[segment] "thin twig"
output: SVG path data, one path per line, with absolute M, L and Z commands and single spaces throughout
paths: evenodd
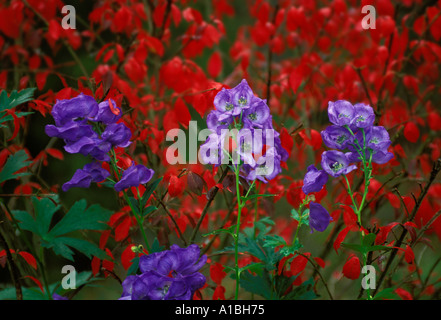
M 1 229 L 0 232 L 0 242 L 4 248 L 6 252 L 7 260 L 10 271 L 12 278 L 16 291 L 16 296 L 17 300 L 23 300 L 23 295 L 21 286 L 20 281 L 20 276 L 16 265 L 14 260 L 12 256 L 8 245 L 3 235 Z M 1 220 L 0 225 L 4 222 L 2 221 Z
M 213 190 L 211 196 L 206 204 L 198 221 L 196 225 L 190 238 L 190 243 L 193 243 L 195 239 L 196 235 L 209 208 L 212 202 L 217 194 L 219 190 L 219 189 L 216 185 Z M 222 182 L 227 175 L 228 171 L 229 171 L 229 167 L 226 167 L 226 168 L 223 172 L 218 182 L 218 183 L 222 183 Z
M 439 158 L 434 164 L 431 172 L 429 180 L 420 196 L 416 199 L 416 203 L 409 217 L 408 221 L 412 222 L 414 219 L 430 187 L 435 179 L 437 175 L 441 170 L 441 158 Z M 381 275 L 376 286 L 376 288 L 373 294 L 374 296 L 380 288 L 382 283 L 386 277 L 387 273 L 391 266 L 393 261 L 398 253 L 398 249 L 393 249 L 390 255 L 384 270 Z M 403 228 L 401 235 L 396 244 L 395 248 L 400 248 L 408 232 L 406 228 Z

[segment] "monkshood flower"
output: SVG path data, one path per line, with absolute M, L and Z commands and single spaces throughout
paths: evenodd
M 318 170 L 314 165 L 310 165 L 307 169 L 307 172 L 304 177 L 302 190 L 306 195 L 310 193 L 317 192 L 321 191 L 324 185 L 327 183 L 328 179 L 328 174 L 323 170 Z
M 389 135 L 387 131 L 384 127 L 380 126 L 372 126 L 366 136 L 366 146 L 371 149 L 373 150 L 380 151 L 387 151 L 388 147 L 390 146 L 391 142 Z
M 116 106 L 116 102 L 111 99 L 102 102 L 98 104 L 98 111 L 96 117 L 92 120 L 96 122 L 101 122 L 105 124 L 109 124 L 116 123 L 122 116 L 122 112 L 121 108 Z
M 354 142 L 354 136 L 350 133 L 348 129 L 342 126 L 335 125 L 331 125 L 321 132 L 322 139 L 326 146 L 330 148 L 336 149 L 343 150 L 351 146 Z
M 245 110 L 242 117 L 245 127 L 261 128 L 267 123 L 270 115 L 270 111 L 267 105 L 265 100 L 262 100 L 256 97 L 254 97 L 251 107 Z
M 315 230 L 321 232 L 325 231 L 328 226 L 332 220 L 332 218 L 329 214 L 327 210 L 321 205 L 317 203 L 313 202 L 310 202 L 309 207 L 309 224 L 311 229 L 311 233 Z
M 200 250 L 196 243 L 185 248 L 181 248 L 176 245 L 172 245 L 169 250 L 164 251 L 141 256 L 139 262 L 140 275 L 129 276 L 122 282 L 123 290 L 120 300 L 191 300 L 196 290 L 202 288 L 206 281 L 206 277 L 198 271 L 205 265 L 208 256 L 204 255 L 200 256 Z
M 351 161 L 348 157 L 348 154 L 334 150 L 326 151 L 322 153 L 321 165 L 323 170 L 330 175 L 334 177 L 337 177 L 341 175 L 345 175 L 357 168 L 357 165 L 350 165 Z
M 244 164 L 242 169 L 244 173 L 242 176 L 247 180 L 252 181 L 257 179 L 265 183 L 273 179 L 282 172 L 281 165 L 281 157 L 278 153 L 276 147 L 272 147 L 267 150 L 264 156 L 259 157 L 254 167 L 246 164 Z
M 272 123 L 272 119 L 269 108 L 265 100 L 254 95 L 246 80 L 242 80 L 239 85 L 231 89 L 221 89 L 214 99 L 215 110 L 211 111 L 207 117 L 207 126 L 212 133 L 200 148 L 200 158 L 204 164 L 213 164 L 217 166 L 221 164 L 231 164 L 240 166 L 241 176 L 249 180 L 258 179 L 265 182 L 272 179 L 281 172 L 280 162 L 288 160 L 288 153 L 282 146 L 279 133 L 274 130 Z
M 375 115 L 373 109 L 368 105 L 366 105 L 362 103 L 359 103 L 354 105 L 354 112 L 355 110 L 354 116 L 351 123 L 351 129 L 362 128 L 368 128 L 372 126 L 373 126 L 375 119 Z
M 120 191 L 127 189 L 131 187 L 136 187 L 140 185 L 140 184 L 144 184 L 151 180 L 154 174 L 154 170 L 148 168 L 140 164 L 135 166 L 134 161 L 131 166 L 126 170 L 123 173 L 120 181 L 119 181 L 114 185 L 114 189 L 119 192 Z
M 355 113 L 355 109 L 353 105 L 349 102 L 344 100 L 339 100 L 337 101 L 328 103 L 328 114 L 330 122 L 334 124 L 339 126 L 350 125 L 354 118 Z
M 83 169 L 79 169 L 75 172 L 70 181 L 63 184 L 62 189 L 66 193 L 70 188 L 75 187 L 88 188 L 92 182 L 101 182 L 107 178 L 110 174 L 106 169 L 102 168 L 100 163 L 96 162 L 92 162 L 85 165 Z
M 82 94 L 70 99 L 58 100 L 53 107 L 52 114 L 56 125 L 46 125 L 45 130 L 47 135 L 64 139 L 66 152 L 74 154 L 79 153 L 85 156 L 89 156 L 95 161 L 76 171 L 71 180 L 64 184 L 62 188 L 65 192 L 73 187 L 88 188 L 92 182 L 102 182 L 111 174 L 101 167 L 100 162 L 110 162 L 109 152 L 115 147 L 126 147 L 130 145 L 132 134 L 129 128 L 123 123 L 118 121 L 122 118 L 122 111 L 113 100 L 109 99 L 98 104 L 93 97 Z M 153 170 L 140 166 L 133 166 L 122 173 L 121 180 L 115 184 L 115 189 L 119 191 L 148 182 L 153 174 Z
M 207 126 L 210 130 L 219 134 L 220 133 L 222 129 L 227 129 L 231 123 L 232 123 L 234 118 L 232 116 L 224 119 L 223 120 L 219 120 L 222 114 L 221 112 L 217 110 L 212 110 L 207 116 Z
M 57 100 L 56 104 L 53 107 L 51 113 L 54 119 L 57 126 L 63 126 L 68 123 L 79 118 L 84 119 L 91 120 L 95 117 L 98 112 L 99 107 L 98 104 L 93 97 L 81 93 L 81 94 L 76 97 L 69 99 L 61 100 Z
M 101 137 L 105 142 L 109 142 L 112 146 L 121 147 L 126 147 L 132 144 L 130 140 L 132 136 L 131 130 L 123 123 L 113 123 L 108 125 L 102 134 Z

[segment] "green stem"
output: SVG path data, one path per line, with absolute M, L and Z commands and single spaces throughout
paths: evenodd
M 239 165 L 237 165 L 235 169 L 236 183 L 236 193 L 238 205 L 238 209 L 237 220 L 236 230 L 234 238 L 235 242 L 235 265 L 236 279 L 235 300 L 238 300 L 239 289 L 240 281 L 240 274 L 238 262 L 238 248 L 239 234 L 240 228 L 241 212 L 243 205 L 240 194 L 239 175 Z
M 124 199 L 130 207 L 133 214 L 134 215 L 140 230 L 146 246 L 148 252 L 150 253 L 151 249 L 144 229 L 143 226 L 143 217 L 139 216 L 137 211 L 133 206 L 125 190 L 123 190 Z M 111 155 L 112 155 L 110 163 L 117 178 L 120 180 L 121 176 L 118 169 L 116 164 L 117 162 L 116 155 L 114 149 L 111 149 Z M 139 189 L 138 192 L 139 194 Z
M 143 227 L 143 218 L 139 216 L 136 210 L 133 206 L 127 195 L 126 191 L 123 191 L 124 197 L 126 201 L 129 205 L 133 214 L 134 214 L 136 220 L 140 230 L 141 230 L 142 236 L 144 240 L 147 250 L 150 254 L 151 251 L 151 249 L 149 245 L 149 244 L 145 231 Z

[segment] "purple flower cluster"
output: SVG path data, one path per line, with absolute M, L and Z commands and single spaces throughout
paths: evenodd
M 343 100 L 328 103 L 328 114 L 331 125 L 321 132 L 322 139 L 326 146 L 335 150 L 323 151 L 321 161 L 322 170 L 318 170 L 314 165 L 309 166 L 304 178 L 302 190 L 306 194 L 320 191 L 328 180 L 329 175 L 333 177 L 338 177 L 346 174 L 358 168 L 354 163 L 363 161 L 370 163 L 384 164 L 393 158 L 393 154 L 387 151 L 391 143 L 387 130 L 381 126 L 374 126 L 375 116 L 373 109 L 370 106 L 360 103 L 353 105 L 350 102 Z M 311 202 L 310 207 L 310 228 L 320 231 L 325 230 L 329 223 L 329 213 L 320 205 Z
M 98 104 L 92 96 L 81 94 L 71 99 L 58 100 L 51 111 L 56 125 L 47 125 L 45 129 L 47 136 L 62 138 L 65 142 L 64 149 L 69 153 L 79 153 L 85 156 L 89 156 L 94 160 L 75 172 L 71 180 L 65 183 L 62 188 L 65 192 L 74 187 L 88 188 L 92 182 L 101 182 L 110 176 L 109 172 L 102 167 L 102 162 L 110 162 L 109 152 L 112 148 L 129 146 L 132 135 L 130 130 L 123 122 L 118 122 L 123 114 L 121 108 L 117 107 L 115 102 L 109 99 Z M 147 182 L 151 179 L 154 171 L 139 164 L 130 168 L 123 172 L 121 180 L 115 184 L 115 189 L 118 191 Z
M 370 106 L 360 103 L 353 105 L 349 102 L 344 100 L 340 100 L 333 102 L 329 102 L 328 109 L 329 120 L 333 124 L 320 133 L 326 146 L 336 150 L 326 151 L 322 156 L 322 166 L 325 171 L 332 176 L 336 177 L 354 170 L 357 166 L 349 164 L 356 162 L 367 161 L 379 164 L 384 164 L 393 158 L 393 154 L 387 151 L 391 143 L 389 135 L 386 129 L 381 126 L 374 126 L 375 116 L 373 109 Z M 346 148 L 348 152 L 343 152 Z
M 281 172 L 281 162 L 286 161 L 288 157 L 287 151 L 282 147 L 278 132 L 275 131 L 272 125 L 272 118 L 266 100 L 256 97 L 245 79 L 233 89 L 222 89 L 216 96 L 214 100 L 215 109 L 207 115 L 207 126 L 212 132 L 200 149 L 201 156 L 204 163 L 218 165 L 232 161 L 234 165 L 241 164 L 241 175 L 248 180 L 258 179 L 264 182 L 271 180 Z M 230 150 L 226 146 L 232 138 L 235 143 L 234 150 Z
M 139 262 L 139 267 L 142 274 L 129 276 L 122 282 L 123 292 L 119 300 L 191 300 L 196 290 L 202 288 L 206 281 L 206 277 L 198 271 L 205 265 L 208 256 L 204 255 L 200 256 L 200 249 L 195 243 L 186 248 L 182 248 L 173 244 L 169 250 L 141 256 Z

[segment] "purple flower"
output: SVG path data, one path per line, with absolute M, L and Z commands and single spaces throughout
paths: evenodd
M 379 151 L 387 151 L 387 148 L 390 146 L 391 142 L 389 135 L 387 131 L 384 127 L 380 126 L 373 126 L 369 132 L 366 137 L 366 143 L 368 148 Z
M 226 157 L 222 151 L 221 143 L 222 135 L 215 133 L 209 135 L 206 141 L 200 146 L 199 153 L 200 158 L 202 163 L 205 164 L 220 165 L 222 160 Z
M 70 181 L 63 184 L 62 189 L 65 192 L 74 187 L 87 188 L 90 186 L 91 182 L 101 182 L 111 175 L 108 171 L 101 167 L 101 165 L 97 162 L 93 162 L 85 165 L 83 169 L 79 169 L 75 172 Z
M 232 97 L 232 101 L 237 110 L 234 115 L 239 115 L 242 110 L 250 107 L 253 99 L 254 95 L 252 90 L 245 79 L 243 79 L 240 83 L 240 84 L 235 87 L 231 90 Z
M 258 98 L 254 97 L 253 102 L 250 108 L 246 109 L 243 114 L 242 118 L 245 126 L 249 127 L 253 127 L 262 128 L 269 118 L 270 112 L 269 108 L 265 101 Z
M 355 113 L 351 124 L 351 129 L 355 130 L 357 128 L 367 128 L 372 126 L 375 120 L 375 115 L 372 107 L 368 105 L 366 105 L 362 103 L 359 103 L 354 105 L 354 109 Z
M 101 137 L 104 141 L 108 142 L 113 146 L 122 147 L 126 147 L 131 144 L 130 140 L 132 136 L 131 130 L 123 123 L 115 123 L 108 125 L 102 134 Z
M 71 121 L 79 118 L 82 119 L 93 119 L 96 115 L 98 111 L 98 104 L 93 97 L 81 93 L 81 94 L 76 97 L 69 99 L 62 100 L 58 100 L 53 107 L 51 113 L 54 119 L 57 126 L 62 126 Z
M 346 125 L 350 125 L 355 115 L 355 109 L 353 105 L 349 102 L 344 100 L 340 100 L 333 102 L 329 102 L 328 107 L 328 114 L 330 122 L 336 125 L 342 126 Z
M 323 232 L 328 226 L 332 219 L 328 212 L 323 206 L 319 204 L 314 202 L 310 202 L 309 207 L 309 225 L 311 229 L 311 233 L 315 230 L 321 232 Z
M 346 148 L 354 142 L 354 138 L 348 130 L 344 127 L 336 125 L 331 125 L 321 132 L 321 134 L 323 141 L 327 147 L 342 150 Z
M 152 177 L 154 173 L 154 170 L 148 168 L 140 164 L 136 166 L 133 162 L 132 165 L 126 170 L 123 173 L 120 181 L 119 181 L 114 185 L 114 189 L 119 192 L 128 188 L 133 187 L 137 187 L 141 184 L 147 183 Z
M 85 156 L 91 155 L 95 159 L 101 161 L 109 161 L 110 159 L 107 153 L 109 152 L 112 146 L 110 143 L 99 138 L 95 131 L 92 136 L 85 136 L 76 141 L 71 142 L 66 140 L 66 144 L 63 148 L 69 153 L 75 154 L 76 153 L 80 153 Z
M 216 110 L 212 110 L 207 116 L 207 128 L 214 132 L 220 133 L 220 130 L 225 129 L 227 129 L 229 126 L 233 121 L 233 116 L 228 117 L 223 119 L 224 120 L 219 120 L 219 119 L 222 115 L 221 111 Z
M 349 165 L 351 161 L 348 158 L 347 154 L 334 150 L 329 151 L 324 151 L 322 154 L 321 165 L 324 171 L 333 177 L 337 177 L 343 174 L 344 175 L 348 173 L 357 168 L 357 165 Z
M 245 173 L 244 177 L 248 180 L 252 181 L 257 179 L 265 183 L 273 179 L 282 172 L 281 163 L 281 158 L 277 151 L 276 147 L 270 147 L 266 152 L 264 156 L 259 157 L 256 163 L 255 167 L 244 164 L 241 170 Z
M 218 92 L 214 99 L 214 107 L 215 105 L 216 109 L 222 113 L 230 112 L 232 111 L 234 107 L 232 101 L 232 97 L 230 91 L 232 89 L 228 89 L 222 88 L 222 90 Z
M 227 89 L 223 88 L 222 90 L 218 92 L 214 99 L 214 104 L 217 110 L 221 112 L 218 118 L 221 122 L 232 116 L 236 116 L 240 115 L 243 110 L 248 109 L 253 101 L 254 95 L 246 80 L 244 79 L 235 87 L 231 89 Z
M 302 191 L 306 194 L 312 193 L 314 192 L 318 192 L 321 190 L 328 180 L 328 174 L 323 170 L 319 170 L 313 165 L 311 165 L 307 168 L 307 172 L 304 177 Z
M 62 296 L 56 293 L 55 293 L 52 295 L 52 299 L 55 300 L 69 300 L 69 298 L 67 297 Z
M 85 121 L 70 121 L 59 127 L 54 125 L 46 125 L 45 130 L 46 134 L 51 137 L 57 137 L 66 140 L 72 141 L 76 141 L 85 136 L 90 136 L 95 135 L 92 126 Z
M 154 253 L 147 255 L 141 256 L 139 262 L 139 267 L 142 274 L 128 277 L 123 282 L 123 292 L 120 300 L 191 300 L 196 290 L 202 288 L 206 281 L 206 277 L 198 271 L 205 265 L 208 256 L 204 255 L 200 256 L 200 250 L 196 243 L 185 248 L 181 248 L 176 245 L 172 245 L 170 250 Z
M 115 101 L 111 100 L 113 99 L 109 99 L 107 100 L 102 102 L 98 104 L 98 110 L 97 114 L 93 120 L 93 121 L 97 122 L 101 122 L 105 124 L 110 124 L 115 123 L 120 119 L 122 115 L 122 111 L 120 107 L 117 107 Z M 112 105 L 112 108 L 109 103 L 109 101 Z
M 258 154 L 262 152 L 262 146 L 263 148 L 262 140 L 263 138 L 261 134 L 260 135 L 256 134 L 260 131 L 246 128 L 242 128 L 238 133 L 235 139 L 237 140 L 239 146 L 235 149 L 245 164 L 251 165 L 253 168 L 256 164 L 253 154 Z M 235 158 L 233 155 L 233 161 Z

